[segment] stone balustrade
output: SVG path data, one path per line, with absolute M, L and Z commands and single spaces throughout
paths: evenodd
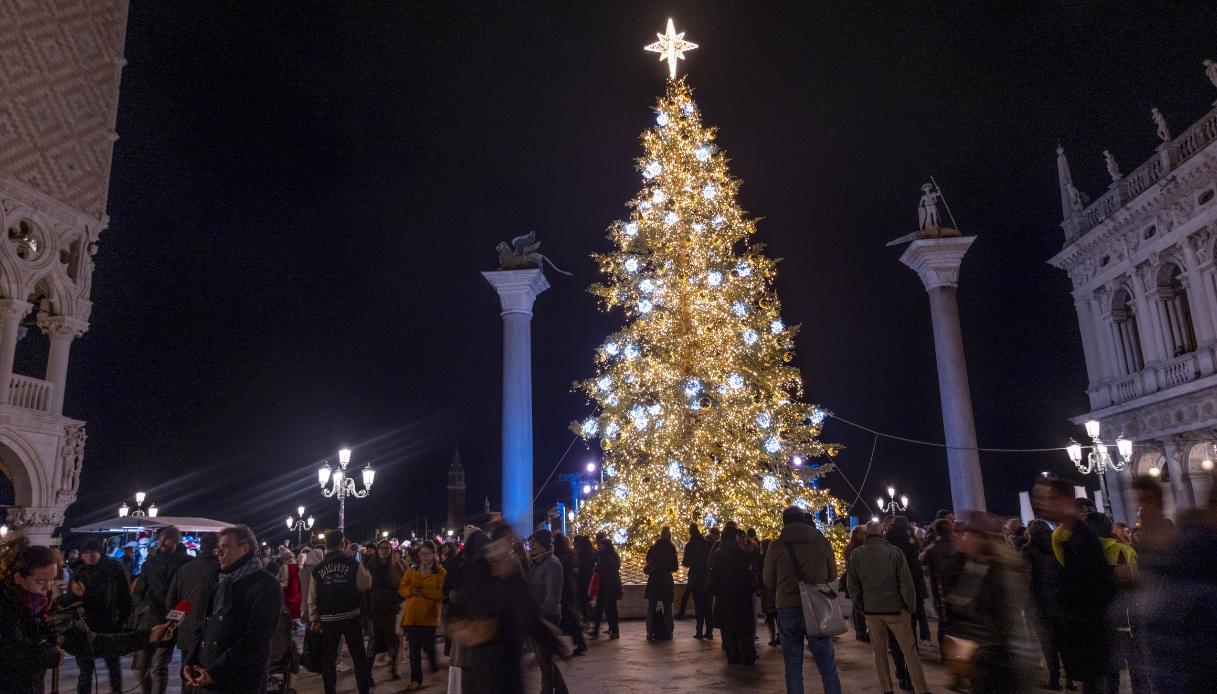
M 9 404 L 16 407 L 44 412 L 48 412 L 53 392 L 53 383 L 43 380 L 15 374 L 12 377 L 9 394 Z

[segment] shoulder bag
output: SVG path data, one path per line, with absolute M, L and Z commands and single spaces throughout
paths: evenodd
M 837 636 L 846 632 L 847 628 L 836 592 L 828 582 L 815 584 L 804 581 L 802 571 L 792 544 L 786 541 L 785 546 L 799 586 L 800 599 L 804 618 L 804 631 L 808 636 L 819 637 L 828 637 Z

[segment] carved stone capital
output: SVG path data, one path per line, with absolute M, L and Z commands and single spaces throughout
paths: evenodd
M 0 299 L 0 320 L 2 320 L 14 317 L 18 319 L 22 318 L 29 313 L 33 306 L 28 302 L 17 299 Z
M 948 237 L 933 239 L 921 239 L 913 241 L 901 257 L 900 261 L 918 274 L 927 291 L 940 287 L 957 287 L 961 261 L 976 237 Z
M 52 508 L 42 508 L 12 507 L 7 510 L 7 524 L 11 530 L 24 531 L 30 534 L 49 534 L 57 527 L 64 523 L 64 515 L 62 511 Z
M 40 314 L 37 320 L 37 324 L 45 335 L 52 340 L 59 339 L 74 339 L 81 336 L 88 330 L 89 324 L 85 321 L 69 316 L 53 316 Z

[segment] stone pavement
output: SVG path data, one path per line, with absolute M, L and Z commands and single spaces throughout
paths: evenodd
M 587 655 L 560 664 L 571 694 L 622 694 L 626 692 L 656 692 L 687 693 L 747 691 L 768 694 L 784 694 L 784 675 L 780 648 L 768 646 L 765 626 L 758 623 L 760 661 L 754 667 L 726 666 L 718 641 L 699 641 L 692 638 L 693 620 L 676 622 L 676 637 L 673 641 L 652 643 L 646 641 L 643 621 L 622 621 L 620 640 L 610 641 L 605 637 L 592 641 Z M 836 641 L 836 654 L 840 676 L 845 694 L 868 694 L 880 692 L 869 645 L 856 642 L 851 632 Z M 922 654 L 931 691 L 946 692 L 949 676 L 943 667 L 936 663 L 937 648 Z M 409 662 L 401 664 L 406 680 L 388 681 L 388 667 L 374 668 L 377 694 L 387 694 L 406 691 Z M 293 684 L 299 694 L 320 694 L 323 690 L 319 675 L 301 671 Z M 805 653 L 804 665 L 806 694 L 823 693 L 810 653 Z M 436 676 L 428 675 L 422 692 L 446 692 L 447 669 L 443 667 Z M 76 667 L 68 657 L 61 682 L 61 692 L 75 691 Z M 353 672 L 339 674 L 339 693 L 356 692 Z M 529 670 L 528 691 L 540 690 L 534 667 Z M 98 694 L 110 694 L 103 666 L 99 661 L 101 687 Z M 125 658 L 125 685 L 129 690 L 135 685 L 129 670 L 130 658 Z M 180 687 L 170 686 L 169 692 L 179 694 Z M 173 672 L 179 667 L 175 658 Z

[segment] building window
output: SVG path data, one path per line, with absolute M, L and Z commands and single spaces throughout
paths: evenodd
M 1183 272 L 1177 264 L 1168 263 L 1161 268 L 1158 277 L 1158 294 L 1162 312 L 1162 328 L 1174 358 L 1196 350 L 1195 336 L 1186 289 L 1183 283 Z
M 1121 289 L 1113 295 L 1112 311 L 1113 333 L 1117 364 L 1123 374 L 1132 374 L 1141 370 L 1144 366 L 1139 333 L 1132 294 L 1126 289 Z

